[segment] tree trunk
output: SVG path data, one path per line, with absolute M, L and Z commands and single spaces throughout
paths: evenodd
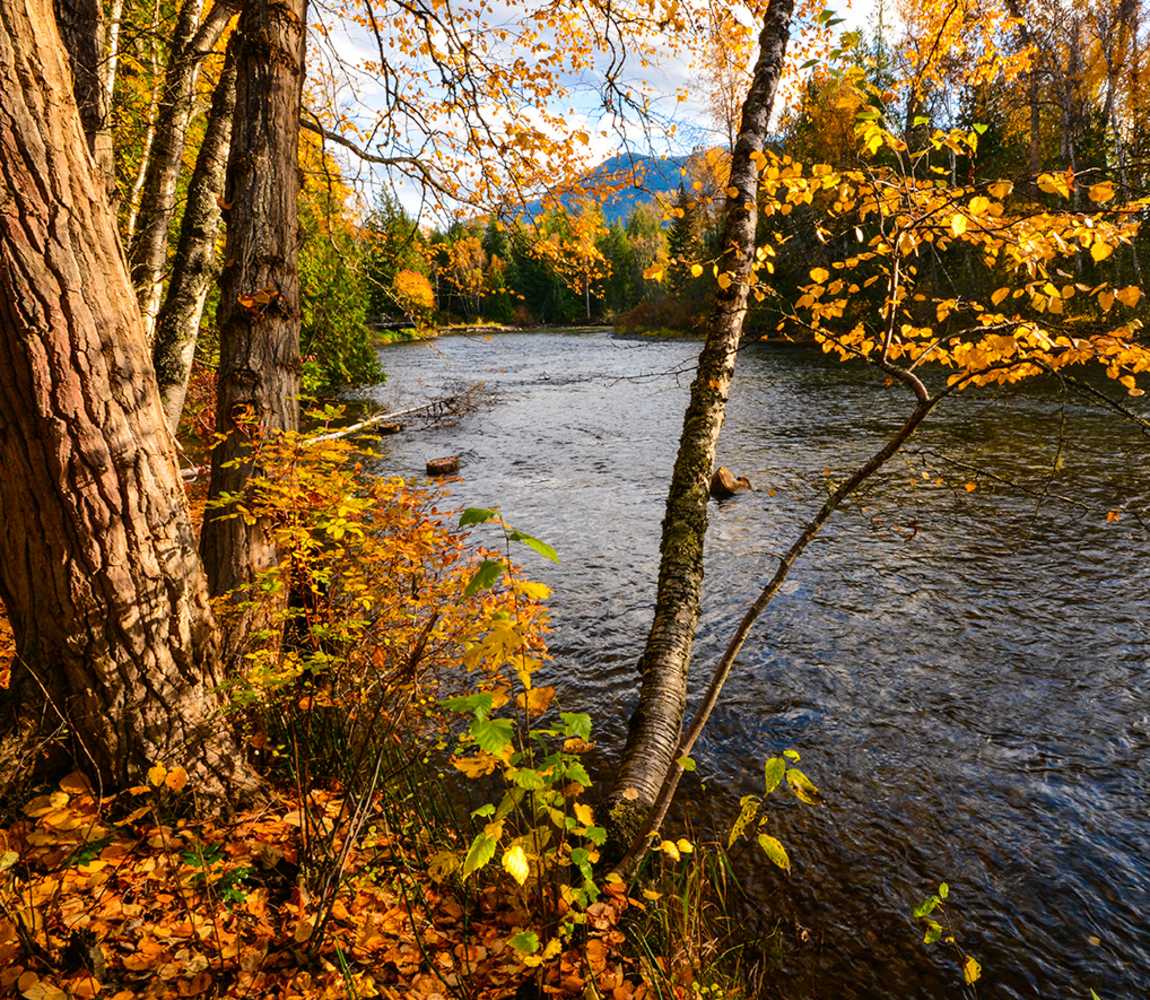
M 235 10 L 231 3 L 218 0 L 202 23 L 198 22 L 204 0 L 184 0 L 178 15 L 157 113 L 156 126 L 144 181 L 129 258 L 148 338 L 152 337 L 162 295 L 170 227 L 176 201 L 176 190 L 183 154 L 187 129 L 195 107 L 195 85 L 201 60 L 212 50 Z
M 210 497 L 241 492 L 251 474 L 250 435 L 296 429 L 298 420 L 300 298 L 297 265 L 298 234 L 297 197 L 299 188 L 298 137 L 304 69 L 306 0 L 250 0 L 241 16 L 236 39 L 237 88 L 235 114 L 226 181 L 227 238 L 217 317 L 220 345 L 216 418 L 217 431 L 228 435 L 213 451 Z M 266 525 L 223 516 L 225 509 L 208 515 L 201 546 L 214 595 L 250 586 L 261 572 L 275 565 L 274 547 Z M 242 642 L 250 620 L 241 624 L 236 642 Z
M 110 183 L 113 170 L 111 136 L 107 126 L 111 104 L 105 97 L 103 68 L 104 50 L 103 10 L 101 0 L 55 0 L 54 5 L 57 25 L 69 60 L 73 82 L 73 91 L 86 140 L 105 185 Z
M 189 185 L 179 240 L 164 304 L 157 319 L 153 356 L 168 428 L 175 434 L 183 407 L 205 300 L 215 274 L 216 237 L 221 214 L 220 200 L 223 192 L 235 101 L 235 46 L 233 42 L 228 47 L 225 63 L 215 90 L 204 136 Z
M 166 430 L 140 320 L 105 194 L 95 180 L 60 38 L 53 24 L 50 0 L 0 3 L 0 73 L 7 84 L 0 93 L 0 469 L 0 595 L 10 617 L 19 650 L 13 683 L 23 714 L 36 711 L 35 699 L 68 722 L 78 762 L 106 784 L 133 783 L 156 760 L 183 764 L 195 778 L 197 790 L 214 795 L 235 787 L 243 758 L 221 724 L 213 695 L 218 639 L 170 434 Z
M 725 253 L 719 269 L 732 273 L 732 284 L 718 292 L 706 343 L 701 353 L 685 417 L 662 529 L 661 560 L 654 620 L 640 664 L 642 679 L 639 703 L 629 726 L 629 736 L 613 792 L 613 822 L 624 833 L 635 826 L 653 803 L 673 762 L 686 702 L 689 664 L 698 621 L 703 575 L 703 552 L 710 481 L 743 326 L 754 253 L 757 217 L 758 172 L 753 157 L 764 148 L 775 91 L 783 66 L 794 0 L 770 0 L 760 37 L 760 50 L 747 96 L 731 164 L 730 183 L 738 193 L 728 197 L 721 243 Z

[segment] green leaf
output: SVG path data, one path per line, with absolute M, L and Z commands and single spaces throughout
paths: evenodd
M 529 768 L 522 768 L 515 770 L 511 776 L 514 783 L 522 789 L 531 790 L 539 790 L 546 787 L 547 782 L 544 776 L 537 770 Z
M 949 885 L 944 882 L 939 884 L 937 895 L 943 900 L 947 899 L 949 894 Z
M 509 540 L 520 542 L 555 563 L 559 563 L 559 558 L 555 550 L 548 544 L 530 535 L 518 530 L 512 530 L 509 534 Z
M 491 694 L 482 692 L 469 695 L 443 699 L 440 703 L 443 707 L 450 711 L 462 714 L 474 714 L 478 717 L 485 717 L 491 710 L 493 699 Z
M 764 773 L 764 794 L 769 795 L 777 788 L 783 779 L 786 771 L 786 764 L 784 759 L 780 757 L 772 757 L 765 762 Z
M 988 124 L 982 123 L 975 123 L 971 126 L 977 134 L 982 135 L 986 133 L 989 127 Z
M 568 737 L 574 737 L 584 740 L 589 740 L 591 732 L 591 716 L 586 713 L 561 712 L 560 717 L 564 725 L 564 735 Z
M 523 955 L 531 955 L 538 951 L 539 947 L 539 940 L 535 931 L 523 931 L 514 935 L 508 940 L 508 944 L 519 953 Z
M 798 763 L 801 758 L 799 752 L 793 749 L 787 749 L 783 751 L 783 756 L 794 763 Z
M 467 853 L 461 874 L 464 879 L 490 862 L 494 855 L 497 844 L 496 840 L 482 831 L 474 839 Z
M 474 507 L 465 509 L 461 515 L 459 521 L 459 527 L 465 527 L 485 523 L 498 518 L 498 511 L 494 509 L 490 509 Z
M 930 119 L 926 116 L 918 115 L 913 118 L 912 125 L 916 127 L 930 124 Z
M 938 941 L 942 935 L 942 927 L 940 923 L 929 918 L 923 940 L 924 944 L 930 945 Z
M 678 759 L 678 763 L 684 772 L 692 772 L 696 770 L 697 763 L 691 756 L 684 755 Z
M 934 911 L 940 904 L 940 899 L 936 896 L 931 896 L 916 907 L 913 912 L 914 918 L 924 918 Z
M 512 742 L 514 734 L 514 728 L 511 720 L 503 718 L 497 719 L 477 719 L 471 724 L 470 733 L 473 738 L 480 748 L 490 753 L 497 754 Z
M 567 764 L 566 771 L 566 775 L 584 787 L 590 787 L 592 782 L 583 765 L 578 762 Z
M 463 596 L 471 596 L 481 590 L 488 589 L 496 584 L 502 577 L 504 570 L 504 564 L 502 560 L 484 559 L 467 584 Z
M 791 869 L 789 857 L 782 843 L 775 838 L 765 834 L 759 834 L 756 840 L 759 845 L 773 863 L 788 873 Z
M 470 815 L 474 818 L 485 817 L 491 816 L 495 811 L 495 806 L 491 802 L 472 811 Z
M 607 836 L 606 830 L 601 827 L 587 827 L 583 835 L 586 839 L 597 846 L 601 846 L 605 843 Z

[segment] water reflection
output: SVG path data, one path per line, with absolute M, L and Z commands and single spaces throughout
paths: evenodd
M 1142 687 L 1150 659 L 1150 573 L 1146 533 L 1132 515 L 1108 524 L 1104 514 L 1124 502 L 1150 506 L 1148 439 L 1049 386 L 962 398 L 947 407 L 812 547 L 753 636 L 697 754 L 706 788 L 691 787 L 693 821 L 719 814 L 755 785 L 764 755 L 795 745 L 828 799 L 818 811 L 782 804 L 772 810 L 772 831 L 790 845 L 795 872 L 787 882 L 747 849 L 737 853 L 765 932 L 780 925 L 789 944 L 778 995 L 789 997 L 960 996 L 954 964 L 921 948 L 907 915 L 912 904 L 943 877 L 951 883 L 963 940 L 984 965 L 983 995 L 1007 997 L 1138 997 L 1150 994 L 1149 711 Z M 484 379 L 498 398 L 455 428 L 413 430 L 385 442 L 385 466 L 416 475 L 429 455 L 462 453 L 464 481 L 454 489 L 461 503 L 502 504 L 510 519 L 553 543 L 564 562 L 530 567 L 556 589 L 554 653 L 565 700 L 592 710 L 602 746 L 618 747 L 635 694 L 634 666 L 649 620 L 657 562 L 658 529 L 696 345 L 615 341 L 603 335 L 532 335 L 432 342 L 388 349 L 383 359 L 391 380 L 373 394 L 395 406 L 440 394 L 447 386 Z M 874 450 L 908 407 L 901 392 L 807 352 L 758 346 L 744 350 L 719 459 L 754 482 L 757 492 L 711 508 L 705 606 L 696 662 L 710 663 L 800 524 L 822 501 L 828 484 Z

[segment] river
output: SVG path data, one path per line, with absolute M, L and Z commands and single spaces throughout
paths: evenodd
M 826 798 L 822 807 L 772 801 L 770 831 L 789 846 L 794 873 L 782 876 L 749 844 L 733 851 L 762 934 L 782 946 L 775 980 L 778 997 L 947 997 L 964 995 L 956 960 L 941 944 L 925 949 L 909 910 L 942 879 L 951 885 L 950 912 L 963 946 L 981 961 L 983 997 L 1142 998 L 1150 989 L 1150 536 L 1131 510 L 1108 521 L 1107 511 L 1150 507 L 1150 440 L 1111 413 L 1043 385 L 962 396 L 934 415 L 912 443 L 812 545 L 751 637 L 697 754 L 698 766 L 676 821 L 703 830 L 761 785 L 762 759 L 793 746 Z M 565 708 L 591 711 L 601 747 L 619 748 L 637 691 L 635 665 L 649 622 L 657 568 L 659 527 L 697 343 L 619 341 L 602 332 L 456 337 L 384 349 L 389 381 L 368 395 L 395 408 L 482 380 L 493 395 L 453 427 L 412 427 L 382 444 L 385 468 L 419 476 L 428 457 L 460 453 L 462 480 L 450 487 L 459 505 L 500 505 L 510 522 L 552 543 L 563 560 L 556 567 L 523 550 L 529 571 L 554 587 L 553 671 Z M 755 344 L 743 350 L 718 459 L 752 481 L 757 491 L 710 507 L 704 608 L 694 675 L 715 658 L 745 607 L 833 482 L 874 451 L 909 406 L 905 391 L 804 349 Z

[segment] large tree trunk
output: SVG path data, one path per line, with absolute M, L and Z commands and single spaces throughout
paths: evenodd
M 699 616 L 709 485 L 742 330 L 754 254 L 757 214 L 758 173 L 753 156 L 764 149 L 774 96 L 784 60 L 794 0 L 771 0 L 760 36 L 760 49 L 746 101 L 731 164 L 730 183 L 738 193 L 728 197 L 721 245 L 725 252 L 719 268 L 734 275 L 728 288 L 719 292 L 691 391 L 663 522 L 660 569 L 654 620 L 640 664 L 642 678 L 639 704 L 630 723 L 629 736 L 613 792 L 615 827 L 625 834 L 653 804 L 673 761 L 685 709 L 691 653 Z
M 205 300 L 215 274 L 216 237 L 221 214 L 220 204 L 226 171 L 235 101 L 235 40 L 229 45 L 223 69 L 215 90 L 204 136 L 189 185 L 179 241 L 164 303 L 157 319 L 153 356 L 168 428 L 175 434 L 183 408 Z
M 0 246 L 0 592 L 19 646 L 14 681 L 22 712 L 35 712 L 34 699 L 68 722 L 78 761 L 107 784 L 134 782 L 153 761 L 184 764 L 205 794 L 220 794 L 234 786 L 243 759 L 221 724 L 213 694 L 218 638 L 170 435 L 166 429 L 137 306 L 118 244 L 114 220 L 102 188 L 96 184 L 50 0 L 7 0 L 0 10 Z
M 201 25 L 200 18 L 204 0 L 184 0 L 179 12 L 170 50 L 144 182 L 129 257 L 147 334 L 151 338 L 160 304 L 166 267 L 169 231 L 176 202 L 176 191 L 187 131 L 195 106 L 195 85 L 201 61 L 214 47 L 235 10 L 237 0 L 217 0 Z
M 298 236 L 297 199 L 299 187 L 298 138 L 304 68 L 306 0 L 248 0 L 236 31 L 237 94 L 226 187 L 227 237 L 217 317 L 220 345 L 216 413 L 217 431 L 228 435 L 213 451 L 210 497 L 241 492 L 252 473 L 250 435 L 296 429 L 298 420 L 300 297 L 297 264 Z M 202 538 L 202 550 L 213 594 L 249 587 L 260 573 L 275 564 L 275 550 L 266 525 L 223 516 L 227 509 L 209 515 Z M 241 641 L 250 620 L 241 624 L 236 640 Z

